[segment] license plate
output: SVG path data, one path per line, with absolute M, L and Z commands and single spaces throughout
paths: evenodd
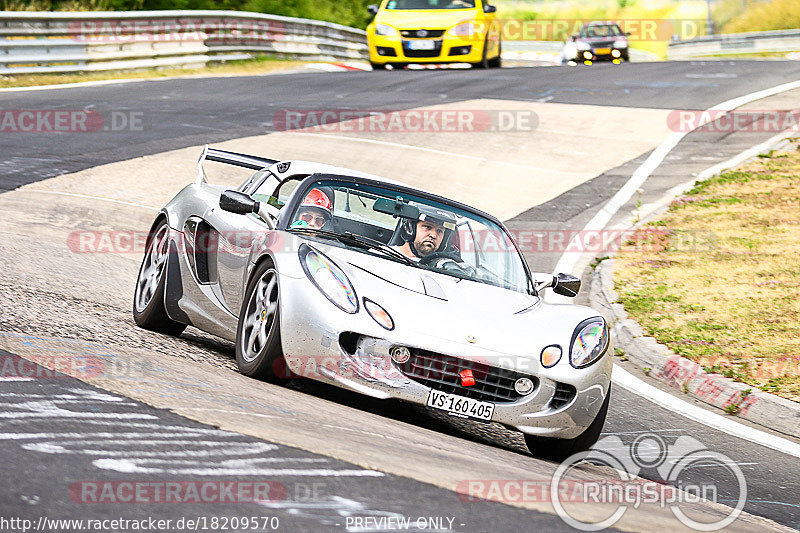
M 426 405 L 431 408 L 444 411 L 454 416 L 484 421 L 491 421 L 495 405 L 489 402 L 485 402 L 457 395 L 435 391 L 431 390 L 429 394 Z
M 413 41 L 408 41 L 408 48 L 411 50 L 435 50 L 435 40 L 415 40 Z
M 609 48 L 599 48 L 595 49 L 595 54 L 598 55 L 606 55 L 611 53 L 611 49 Z

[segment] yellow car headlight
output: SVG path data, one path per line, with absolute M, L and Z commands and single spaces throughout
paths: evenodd
M 469 38 L 473 37 L 477 38 L 481 38 L 483 33 L 481 27 L 474 21 L 467 21 L 458 24 L 447 31 L 448 35 L 456 37 Z
M 386 24 L 382 23 L 377 23 L 375 26 L 375 34 L 379 36 L 393 37 L 398 35 L 398 31 L 394 28 Z

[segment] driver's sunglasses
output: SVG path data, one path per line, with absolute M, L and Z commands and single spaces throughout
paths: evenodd
M 308 213 L 300 214 L 300 220 L 310 223 L 313 221 L 315 224 L 322 225 L 327 221 L 326 217 L 320 215 L 316 215 Z

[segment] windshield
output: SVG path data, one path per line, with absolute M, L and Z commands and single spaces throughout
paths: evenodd
M 453 9 L 466 9 L 475 8 L 475 0 L 390 0 L 384 9 L 391 10 L 430 10 Z
M 595 37 L 613 37 L 622 35 L 621 31 L 616 24 L 611 25 L 594 25 L 585 27 L 582 32 L 584 37 L 594 38 Z
M 522 259 L 506 231 L 493 221 L 473 212 L 423 197 L 399 192 L 390 188 L 337 180 L 317 180 L 300 192 L 300 201 L 292 213 L 287 213 L 289 230 L 330 238 L 337 234 L 345 238 L 336 239 L 336 244 L 361 251 L 369 250 L 390 260 L 401 261 L 416 267 L 430 269 L 459 278 L 480 282 L 521 292 L 529 292 L 531 285 Z

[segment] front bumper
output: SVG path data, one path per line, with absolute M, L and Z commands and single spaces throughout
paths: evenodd
M 445 35 L 434 39 L 412 39 L 401 37 L 372 36 L 369 40 L 369 50 L 370 62 L 379 64 L 400 63 L 408 64 L 415 63 L 475 63 L 481 61 L 484 47 L 483 39 Z M 412 50 L 410 43 L 422 40 L 434 41 L 434 50 Z
M 590 60 L 595 61 L 622 59 L 627 60 L 628 56 L 628 48 L 613 48 L 605 47 L 603 48 L 594 48 L 590 50 L 591 56 Z M 579 54 L 580 60 L 587 60 L 584 56 L 584 52 L 580 50 Z
M 296 375 L 329 383 L 380 399 L 393 398 L 425 406 L 431 388 L 403 374 L 389 355 L 389 348 L 396 344 L 466 359 L 488 361 L 495 366 L 529 374 L 539 381 L 533 392 L 515 401 L 496 402 L 492 421 L 530 434 L 558 438 L 573 438 L 581 434 L 594 420 L 608 393 L 612 367 L 610 346 L 601 360 L 588 368 L 576 369 L 570 366 L 565 356 L 554 368 L 546 369 L 529 357 L 516 357 L 483 350 L 473 345 L 459 343 L 429 336 L 404 332 L 399 327 L 390 332 L 379 326 L 362 308 L 355 314 L 346 314 L 335 307 L 306 279 L 282 276 L 280 281 L 281 301 L 281 334 L 283 351 L 289 368 Z M 563 402 L 564 385 L 574 386 L 574 394 Z M 384 300 L 368 294 L 360 295 L 380 302 Z

